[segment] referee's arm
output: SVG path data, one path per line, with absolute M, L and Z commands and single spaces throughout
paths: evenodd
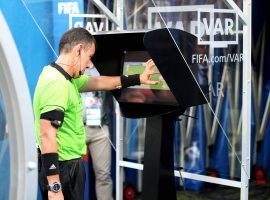
M 52 127 L 51 121 L 44 119 L 40 119 L 40 134 L 41 146 L 41 150 L 42 154 L 51 153 L 57 153 L 57 145 L 56 138 L 57 130 L 53 125 Z M 53 175 L 47 176 L 48 184 L 49 185 L 55 182 L 60 182 L 60 179 L 59 174 L 55 174 L 57 175 Z M 57 199 L 62 199 L 63 196 L 62 191 L 58 192 L 59 193 L 54 193 L 50 191 L 48 192 L 49 200 L 50 198 Z
M 87 85 L 79 92 L 87 92 L 105 90 L 112 90 L 116 89 L 120 87 L 121 89 L 122 84 L 120 76 L 89 76 L 88 82 Z M 141 75 L 140 73 L 139 80 L 140 84 L 153 85 L 159 84 L 158 83 L 158 81 L 155 81 L 151 80 L 151 76 L 155 74 L 161 74 L 156 70 L 154 69 L 155 65 L 155 64 L 152 59 L 151 59 L 146 62 L 146 67 L 143 73 Z

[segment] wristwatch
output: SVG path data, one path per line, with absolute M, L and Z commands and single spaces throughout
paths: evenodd
M 57 182 L 55 182 L 50 185 L 48 185 L 48 190 L 54 192 L 54 193 L 58 193 L 62 188 L 61 183 Z

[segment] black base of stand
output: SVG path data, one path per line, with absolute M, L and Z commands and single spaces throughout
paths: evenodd
M 174 175 L 174 158 L 173 154 L 174 150 L 174 127 L 175 117 L 164 115 L 160 116 L 152 117 L 147 119 L 145 144 L 144 163 L 143 177 L 143 181 L 142 200 L 176 200 L 175 182 Z

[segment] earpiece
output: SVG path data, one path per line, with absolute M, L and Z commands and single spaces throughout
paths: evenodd
M 79 75 L 81 76 L 83 74 L 81 70 L 81 58 L 80 61 L 80 66 Z M 81 49 L 79 52 L 79 56 L 81 56 Z

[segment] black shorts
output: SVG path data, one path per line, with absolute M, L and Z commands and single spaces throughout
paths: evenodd
M 62 186 L 62 190 L 64 197 L 65 200 L 82 200 L 84 199 L 85 177 L 85 171 L 82 158 L 77 158 L 79 159 L 75 159 L 66 161 L 59 161 L 60 179 L 61 184 Z M 48 198 L 48 193 L 47 186 L 48 184 L 44 169 L 42 165 L 41 158 L 40 150 L 38 150 L 38 180 L 42 195 L 43 200 L 47 200 Z

